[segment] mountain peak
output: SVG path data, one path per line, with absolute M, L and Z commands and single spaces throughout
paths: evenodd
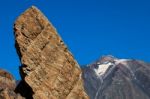
M 85 88 L 87 92 L 90 97 L 90 99 L 150 99 L 150 78 L 149 74 L 150 70 L 150 65 L 146 63 L 137 60 L 127 59 L 121 59 L 115 58 L 111 56 L 104 56 L 98 61 L 97 61 L 94 63 L 83 69 L 83 76 Z
M 112 62 L 116 59 L 118 59 L 111 55 L 104 55 L 106 56 L 102 56 L 99 60 L 97 60 L 98 63 L 111 62 Z

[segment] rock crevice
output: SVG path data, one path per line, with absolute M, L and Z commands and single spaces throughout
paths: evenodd
M 83 83 L 81 76 L 81 70 L 72 55 L 68 50 L 66 45 L 63 42 L 61 38 L 57 33 L 57 32 L 50 22 L 48 20 L 36 7 L 32 6 L 32 7 L 28 9 L 20 16 L 18 18 L 15 23 L 14 28 L 15 35 L 16 39 L 16 48 L 21 61 L 22 66 L 20 68 L 20 72 L 23 82 L 18 86 L 22 86 L 17 88 L 17 91 L 22 91 L 18 88 L 27 87 L 24 89 L 28 89 L 32 94 L 32 98 L 37 99 L 88 99 L 88 97 L 85 92 L 84 90 Z M 26 97 L 27 97 L 26 94 L 21 94 Z

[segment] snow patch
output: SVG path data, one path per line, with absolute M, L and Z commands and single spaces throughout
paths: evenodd
M 121 63 L 121 64 L 126 65 L 127 65 L 127 62 L 131 60 L 129 59 L 115 59 L 114 62 L 115 60 L 115 65 L 117 65 Z
M 113 63 L 109 62 L 102 64 L 98 64 L 98 68 L 96 69 L 94 69 L 94 70 L 96 74 L 96 75 L 100 76 L 104 75 L 109 68 L 110 66 L 115 65 Z
M 107 74 L 105 73 L 109 70 L 107 69 L 110 69 L 110 66 L 115 66 L 119 64 L 122 64 L 126 66 L 129 64 L 127 62 L 131 60 L 129 59 L 114 59 L 114 62 L 106 61 L 102 63 L 98 62 L 97 63 L 98 68 L 95 68 L 94 70 L 97 76 L 99 76 L 99 77 L 105 74 Z

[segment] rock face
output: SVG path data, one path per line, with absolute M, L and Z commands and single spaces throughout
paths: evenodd
M 12 76 L 12 75 L 5 71 L 0 69 L 0 99 L 23 99 L 20 95 L 15 93 L 14 91 L 16 86 L 16 83 L 13 77 Z
M 83 69 L 83 76 L 85 88 L 90 98 L 91 99 L 150 99 L 150 64 L 145 63 L 141 61 L 136 60 L 122 59 L 118 59 L 111 56 L 107 56 L 103 57 L 94 63 Z
M 50 23 L 38 9 L 34 7 L 31 7 L 22 14 L 16 21 L 14 26 L 16 41 L 16 46 L 22 65 L 20 68 L 20 73 L 23 81 L 20 84 L 18 89 L 21 88 L 26 89 L 26 91 L 32 93 L 32 96 L 29 98 L 40 99 L 88 99 L 88 97 L 85 92 L 83 86 L 83 84 L 81 74 L 81 70 L 72 55 L 64 44 L 62 40 L 54 28 Z M 27 97 L 27 94 L 25 94 L 25 97 Z

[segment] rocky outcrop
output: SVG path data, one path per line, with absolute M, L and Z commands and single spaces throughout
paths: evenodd
M 23 98 L 18 94 L 17 95 L 14 91 L 16 86 L 16 83 L 12 75 L 5 71 L 0 69 L 0 99 L 25 99 Z
M 83 86 L 83 84 L 81 76 L 81 70 L 72 55 L 68 50 L 66 46 L 60 37 L 57 33 L 55 29 L 52 25 L 38 9 L 34 7 L 31 7 L 22 14 L 16 21 L 14 26 L 16 41 L 16 46 L 21 62 L 22 66 L 20 68 L 20 72 L 22 79 L 22 81 L 17 89 L 18 93 L 22 87 L 21 93 L 27 98 L 28 97 L 36 99 L 88 99 L 88 97 L 85 92 Z M 32 95 L 28 96 L 26 95 L 30 95 L 27 93 L 32 93 Z M 26 92 L 22 91 L 26 90 Z
M 145 63 L 141 61 L 136 60 L 124 59 L 118 59 L 111 56 L 107 56 L 103 57 L 99 60 L 92 64 L 91 64 L 83 69 L 83 76 L 85 88 L 90 98 L 91 99 L 150 99 L 150 64 Z

